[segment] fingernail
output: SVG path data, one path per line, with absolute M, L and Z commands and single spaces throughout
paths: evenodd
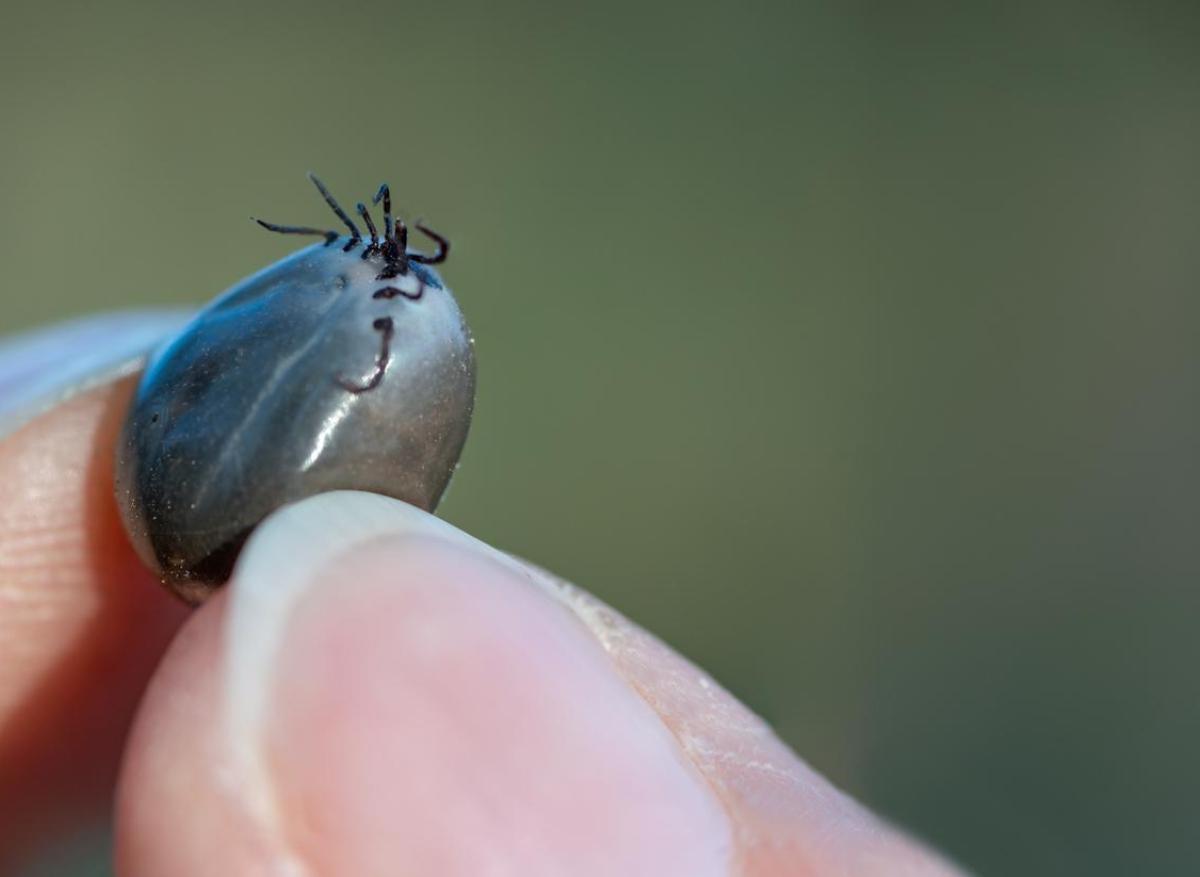
M 136 370 L 147 353 L 164 338 L 178 330 L 190 316 L 190 311 L 160 309 L 153 310 L 118 312 L 85 317 L 0 340 L 0 436 L 6 435 L 38 414 L 76 394 Z
M 568 608 L 534 583 L 523 565 L 411 506 L 371 494 L 336 491 L 285 508 L 262 525 L 247 544 L 231 584 L 226 646 L 227 733 L 240 771 L 263 795 L 251 803 L 258 817 L 312 873 L 392 873 L 397 861 L 409 872 L 446 874 L 523 873 L 716 875 L 728 873 L 732 834 L 725 811 L 654 712 L 622 679 L 595 638 Z

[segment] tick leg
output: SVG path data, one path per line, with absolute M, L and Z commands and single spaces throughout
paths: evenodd
M 389 241 L 392 237 L 393 223 L 391 208 L 391 202 L 390 189 L 388 184 L 384 182 L 380 187 L 373 199 L 373 204 L 378 204 L 382 199 L 383 205 L 385 222 L 384 239 Z
M 367 226 L 371 237 L 371 242 L 369 246 L 365 248 L 361 258 L 367 259 L 372 253 L 378 250 L 379 246 L 379 241 L 376 228 L 366 206 L 360 201 L 356 206 L 357 211 Z
M 437 251 L 432 255 L 415 252 L 407 253 L 408 258 L 412 261 L 425 264 L 437 264 L 445 261 L 450 247 L 448 240 L 444 237 L 430 229 L 419 221 L 415 226 L 434 241 L 438 247 Z
M 408 234 L 408 230 L 406 225 L 403 220 L 398 217 L 396 219 L 396 231 L 395 238 L 399 249 L 402 254 L 406 254 L 407 250 Z
M 361 232 L 321 181 L 310 171 L 308 177 L 314 184 L 328 205 L 351 232 L 351 240 L 346 249 L 350 248 L 362 239 Z
M 329 230 L 323 230 L 309 227 L 280 225 L 252 217 L 253 221 L 269 231 L 283 234 L 316 235 L 325 237 L 327 246 L 332 243 L 339 237 L 337 232 Z
M 369 391 L 377 387 L 383 378 L 390 360 L 390 346 L 394 333 L 394 323 L 392 317 L 382 317 L 374 320 L 372 326 L 381 336 L 380 350 L 376 357 L 373 373 L 364 381 L 360 383 L 351 381 L 342 376 L 337 376 L 336 381 L 342 388 L 355 395 Z

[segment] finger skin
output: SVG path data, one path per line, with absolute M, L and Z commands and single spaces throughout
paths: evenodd
M 193 614 L 169 648 L 152 681 L 129 738 L 117 790 L 116 869 L 118 877 L 138 875 L 171 875 L 175 877 L 231 875 L 296 877 L 275 864 L 286 860 L 288 854 L 256 827 L 245 801 L 239 796 L 237 771 L 220 731 L 222 717 L 220 675 L 228 593 L 218 592 Z
M 761 877 L 832 874 L 949 877 L 962 873 L 912 838 L 891 827 L 828 782 L 777 738 L 767 724 L 695 665 L 591 595 L 539 569 L 533 569 L 582 618 L 607 651 L 620 675 L 652 706 L 678 740 L 681 748 L 713 787 L 732 816 L 737 838 L 736 873 Z
M 760 877 L 826 874 L 951 875 L 959 872 L 846 797 L 795 757 L 764 724 L 695 667 L 594 599 L 479 543 L 449 546 L 410 535 L 355 546 L 338 564 L 312 574 L 317 589 L 288 610 L 284 645 L 268 668 L 272 686 L 251 701 L 264 726 L 227 721 L 239 701 L 229 693 L 249 676 L 228 660 L 240 626 L 228 618 L 248 603 L 239 573 L 218 602 L 207 604 L 185 629 L 152 684 L 127 752 L 118 805 L 118 873 L 124 877 L 242 873 L 326 875 L 519 873 L 732 874 Z M 287 550 L 255 566 L 281 578 L 267 592 L 286 590 Z M 249 630 L 259 641 L 269 625 L 254 625 Z M 317 525 L 297 539 L 331 532 Z
M 131 378 L 91 390 L 38 417 L 0 441 L 0 815 L 0 874 L 13 872 L 36 845 L 83 822 L 101 820 L 107 810 L 121 749 L 136 703 L 161 653 L 186 614 L 139 563 L 123 534 L 112 492 L 112 463 L 115 438 L 135 381 Z
M 325 574 L 330 586 L 297 608 L 266 692 L 267 722 L 259 735 L 245 728 L 237 741 L 225 736 L 229 692 L 219 687 L 229 627 L 205 608 L 197 622 L 217 632 L 192 637 L 193 648 L 172 648 L 134 732 L 119 796 L 118 870 L 121 875 L 251 873 L 275 870 L 318 875 L 488 874 L 667 875 L 710 877 L 726 873 L 729 831 L 719 804 L 683 759 L 650 709 L 613 675 L 603 652 L 567 610 L 475 555 L 437 545 L 381 546 Z M 238 759 L 245 744 L 268 775 L 269 790 L 253 784 L 258 771 Z

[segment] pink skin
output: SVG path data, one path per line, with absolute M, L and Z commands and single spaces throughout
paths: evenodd
M 415 524 L 330 548 L 324 561 L 298 573 L 288 547 L 313 539 L 285 516 L 269 522 L 246 550 L 257 563 L 241 565 L 230 588 L 188 616 L 139 567 L 122 536 L 110 498 L 112 441 L 132 384 L 127 379 L 90 391 L 35 418 L 0 442 L 0 775 L 0 875 L 71 827 L 101 815 L 117 786 L 117 868 L 120 875 L 588 874 L 955 874 L 956 869 L 843 796 L 781 744 L 758 718 L 665 645 L 582 592 L 406 512 Z M 279 638 L 268 662 L 242 667 L 236 642 L 254 596 L 299 575 L 306 580 L 279 621 Z M 340 502 L 359 508 L 352 494 L 342 501 L 321 497 L 304 513 L 317 522 Z M 238 708 L 256 719 L 237 724 Z

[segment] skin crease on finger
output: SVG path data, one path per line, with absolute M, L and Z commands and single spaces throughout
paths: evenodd
M 0 874 L 13 873 L 33 846 L 63 832 L 105 819 L 125 733 L 146 681 L 186 611 L 166 594 L 136 558 L 122 530 L 112 498 L 111 460 L 120 418 L 133 389 L 132 377 L 94 388 L 37 417 L 0 440 L 0 844 Z

